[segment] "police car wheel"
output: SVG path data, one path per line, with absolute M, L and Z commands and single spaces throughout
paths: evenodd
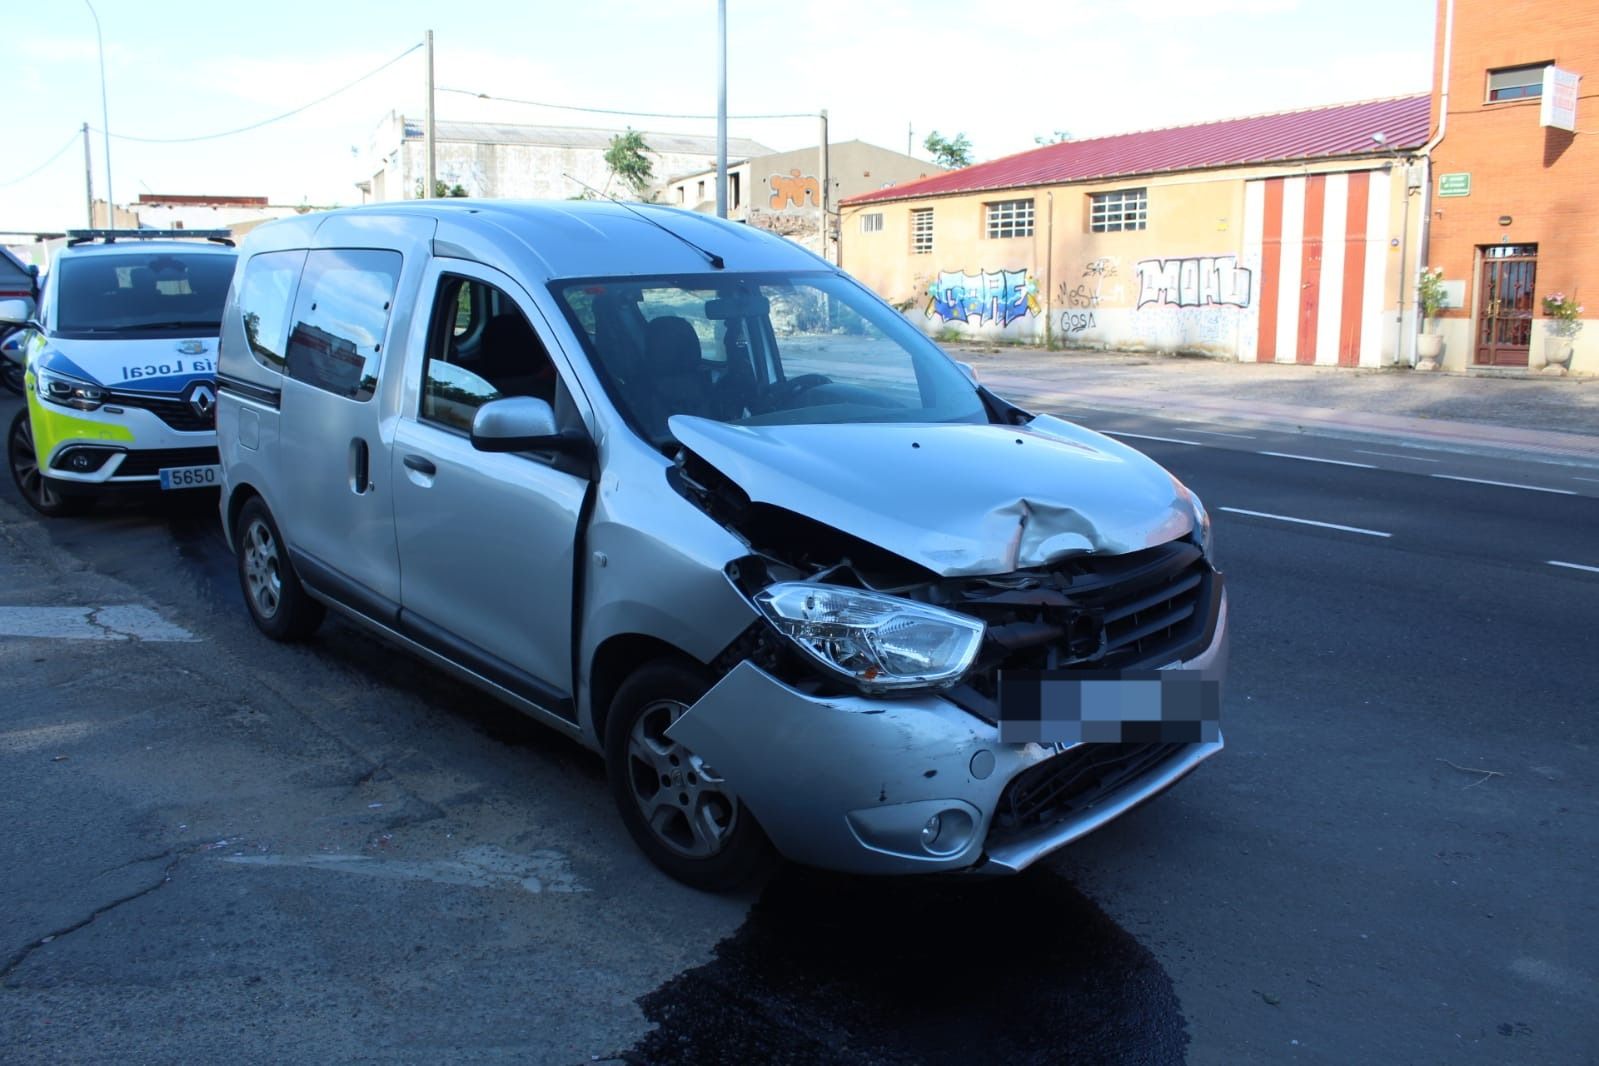
M 660 869 L 683 883 L 705 891 L 728 892 L 752 885 L 775 865 L 775 851 L 749 810 L 728 790 L 720 776 L 689 749 L 664 733 L 711 685 L 702 667 L 667 657 L 645 664 L 628 677 L 614 696 L 606 721 L 605 758 L 610 786 L 621 817 L 636 843 Z
M 54 480 L 44 475 L 36 452 L 27 407 L 17 412 L 8 434 L 8 460 L 13 480 L 21 496 L 33 509 L 47 516 L 58 517 L 84 513 L 93 502 L 90 498 L 65 494 L 57 487 Z
M 239 578 L 246 603 L 258 628 L 273 640 L 294 641 L 308 637 L 321 625 L 326 609 L 306 593 L 294 571 L 282 539 L 268 509 L 259 498 L 252 498 L 242 507 L 235 526 L 234 537 Z

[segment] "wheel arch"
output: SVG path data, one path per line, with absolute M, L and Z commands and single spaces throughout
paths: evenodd
M 612 635 L 604 640 L 595 650 L 589 664 L 588 681 L 588 703 L 594 739 L 603 750 L 607 721 L 615 695 L 630 674 L 645 663 L 662 658 L 674 658 L 704 671 L 708 665 L 669 641 L 656 636 L 631 632 Z

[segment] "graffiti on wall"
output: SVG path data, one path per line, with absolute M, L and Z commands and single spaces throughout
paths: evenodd
M 1086 262 L 1080 281 L 1074 285 L 1067 280 L 1059 284 L 1059 301 L 1071 308 L 1098 308 L 1107 295 L 1104 291 L 1104 283 L 1107 278 L 1114 278 L 1117 274 L 1117 261 L 1111 257 L 1100 257 Z
M 1248 268 L 1238 266 L 1236 255 L 1210 257 L 1194 257 L 1141 260 L 1136 267 L 1140 288 L 1137 305 L 1140 309 L 1151 303 L 1186 308 L 1212 306 L 1248 307 L 1252 296 L 1252 273 Z
M 1067 311 L 1062 313 L 1061 320 L 1061 330 L 1069 338 L 1097 327 L 1096 312 L 1091 311 Z
M 969 321 L 975 317 L 980 323 L 997 322 L 1003 327 L 1026 315 L 1040 312 L 1037 281 L 1024 269 L 1009 271 L 981 271 L 975 274 L 943 271 L 928 286 L 929 302 L 925 313 L 930 317 L 936 315 L 946 321 Z
M 803 175 L 799 168 L 790 169 L 788 176 L 770 175 L 768 181 L 771 188 L 770 207 L 774 210 L 786 210 L 791 208 L 819 207 L 821 202 L 820 183 L 816 177 Z M 810 199 L 809 205 L 806 201 L 808 195 Z

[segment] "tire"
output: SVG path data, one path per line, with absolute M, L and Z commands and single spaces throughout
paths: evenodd
M 7 437 L 8 462 L 13 480 L 22 498 L 37 512 L 50 517 L 62 517 L 85 513 L 93 506 L 92 497 L 69 495 L 57 488 L 55 480 L 45 476 L 34 446 L 28 407 L 18 411 L 11 424 Z
M 710 688 L 710 680 L 702 669 L 677 659 L 657 659 L 637 669 L 618 689 L 607 716 L 605 750 L 608 781 L 622 820 L 640 849 L 664 872 L 686 885 L 709 892 L 730 892 L 753 884 L 775 865 L 775 852 L 754 817 L 735 797 L 723 791 L 720 779 L 685 747 L 664 737 L 664 729 Z
M 314 633 L 325 617 L 326 608 L 306 592 L 294 571 L 281 536 L 266 506 L 258 496 L 245 502 L 233 529 L 238 575 L 246 604 L 258 628 L 274 641 L 291 642 L 306 639 Z

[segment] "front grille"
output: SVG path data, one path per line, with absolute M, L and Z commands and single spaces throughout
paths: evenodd
M 1221 578 L 1192 543 L 1176 541 L 1153 548 L 1118 556 L 1081 555 L 1051 569 L 1023 571 L 1001 577 L 967 579 L 949 592 L 951 608 L 983 619 L 989 626 L 977 663 L 951 697 L 986 717 L 994 718 L 999 670 L 1037 671 L 1066 669 L 1123 670 L 1158 668 L 1199 653 L 1210 639 L 1221 592 Z
M 163 468 L 219 464 L 219 453 L 217 447 L 203 448 L 155 449 L 130 451 L 112 477 L 154 476 Z
M 161 395 L 112 391 L 107 402 L 115 405 L 149 410 L 174 430 L 189 432 L 214 430 L 215 426 L 215 410 L 214 405 L 203 415 L 197 413 L 189 403 L 183 399 Z
M 994 817 L 993 832 L 1006 833 L 1057 822 L 1089 808 L 1112 791 L 1145 774 L 1185 748 L 1183 744 L 1082 744 L 1033 766 L 1013 779 L 1003 791 Z

